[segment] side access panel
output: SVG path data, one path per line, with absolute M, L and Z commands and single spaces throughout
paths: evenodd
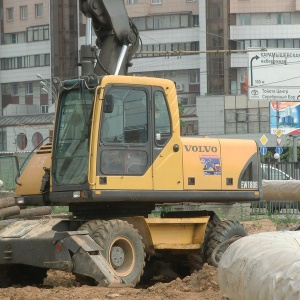
M 184 189 L 189 190 L 216 191 L 244 191 L 246 190 L 257 191 L 261 188 L 260 171 L 260 163 L 256 141 L 250 140 L 202 138 L 183 138 Z
M 221 147 L 218 139 L 202 138 L 183 138 L 183 162 L 184 172 L 183 170 L 184 178 L 184 190 L 221 190 L 222 188 L 221 156 Z

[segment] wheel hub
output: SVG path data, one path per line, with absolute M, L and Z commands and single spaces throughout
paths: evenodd
M 124 262 L 125 258 L 124 250 L 121 247 L 117 246 L 113 246 L 115 247 L 112 247 L 111 256 L 111 260 L 112 264 L 116 267 L 120 267 Z

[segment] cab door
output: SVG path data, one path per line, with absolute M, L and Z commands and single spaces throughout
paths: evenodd
M 104 99 L 102 104 L 102 108 L 99 132 L 97 159 L 96 177 L 98 177 L 97 184 L 100 189 L 115 190 L 153 190 L 152 173 L 152 144 L 149 125 L 150 121 L 151 89 L 145 86 L 131 85 L 112 85 L 106 88 Z
M 152 87 L 152 113 L 151 118 L 152 118 L 153 164 L 153 180 L 154 190 L 179 190 L 183 189 L 182 150 L 180 135 L 180 125 L 178 113 L 178 103 L 176 93 L 170 92 L 167 97 L 164 89 Z

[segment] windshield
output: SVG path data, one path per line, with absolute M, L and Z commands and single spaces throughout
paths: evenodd
M 88 171 L 87 163 L 88 164 L 89 137 L 90 133 L 90 123 L 92 110 L 93 98 L 94 94 L 90 91 L 71 90 L 64 93 L 61 99 L 61 105 L 58 114 L 59 118 L 57 123 L 55 145 L 55 155 L 53 163 L 54 178 L 57 184 L 80 184 L 86 182 Z

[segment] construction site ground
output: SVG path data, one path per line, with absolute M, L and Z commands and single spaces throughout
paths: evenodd
M 165 299 L 180 300 L 186 299 L 193 300 L 200 299 L 221 300 L 222 296 L 218 285 L 217 274 L 217 270 L 215 267 L 205 264 L 201 270 L 194 273 L 190 276 L 183 278 L 179 278 L 170 281 L 168 278 L 160 276 L 147 285 L 134 288 L 107 288 L 84 286 L 80 286 L 75 280 L 74 275 L 58 271 L 52 270 L 48 271 L 48 275 L 42 286 L 30 286 L 24 287 L 16 286 L 0 289 L 0 300 L 7 300 L 52 299 L 54 300 L 69 299 L 84 299 L 92 300 L 101 299 L 152 300 L 167 300 Z M 275 223 L 268 219 L 242 222 L 247 229 L 249 234 L 270 231 L 274 231 L 278 229 Z

